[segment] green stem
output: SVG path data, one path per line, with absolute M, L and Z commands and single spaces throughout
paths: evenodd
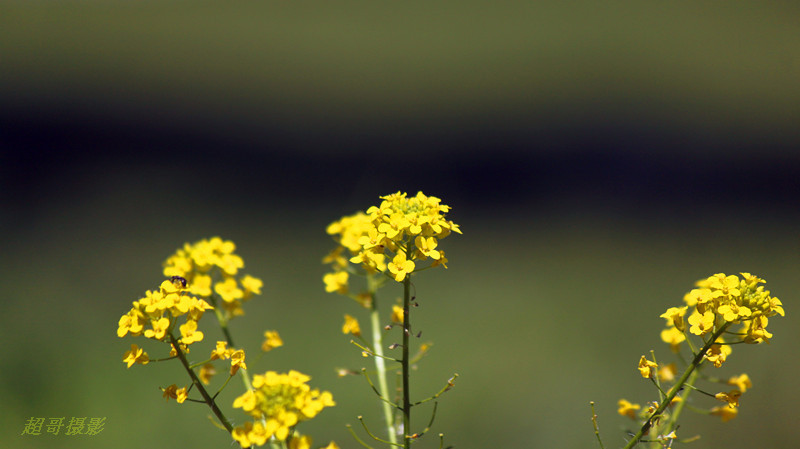
M 402 360 L 401 359 L 402 372 L 403 406 L 402 405 L 403 417 L 404 449 L 409 449 L 411 441 L 410 435 L 411 427 L 411 406 L 409 384 L 410 371 L 409 370 L 409 337 L 411 332 L 410 327 L 410 287 L 411 283 L 410 278 L 410 274 L 405 277 L 403 284 L 404 288 L 403 309 L 403 327 Z
M 703 361 L 706 353 L 716 341 L 725 331 L 729 327 L 730 323 L 725 323 L 716 330 L 708 341 L 695 356 L 690 364 L 676 383 L 667 393 L 667 395 L 656 410 L 633 437 L 628 442 L 624 449 L 630 449 L 637 445 L 642 437 L 649 431 L 653 424 L 653 418 L 660 416 L 669 405 L 677 394 L 689 380 L 695 370 Z
M 664 433 L 667 434 L 676 428 L 676 424 L 679 417 L 683 409 L 686 404 L 688 397 L 691 392 L 693 388 L 688 388 L 681 398 L 681 401 L 678 402 L 675 407 L 665 428 Z M 693 386 L 699 374 L 699 370 L 694 370 L 685 384 L 689 386 Z
M 190 367 L 185 355 L 182 351 L 178 342 L 173 335 L 169 333 L 170 342 L 176 353 L 179 359 L 188 373 L 193 383 L 197 388 L 206 403 L 228 432 L 232 433 L 233 427 L 216 404 L 214 400 L 205 389 L 194 371 Z
M 397 444 L 397 433 L 394 426 L 393 411 L 387 383 L 387 374 L 383 351 L 382 333 L 379 310 L 377 309 L 375 293 L 371 293 L 372 297 L 370 319 L 371 317 L 371 330 L 373 342 L 372 346 L 377 356 L 374 359 L 378 377 L 378 384 L 380 395 L 386 400 L 382 401 L 385 424 L 389 440 L 392 444 Z M 373 278 L 369 277 L 367 282 L 371 284 L 373 283 L 368 281 Z

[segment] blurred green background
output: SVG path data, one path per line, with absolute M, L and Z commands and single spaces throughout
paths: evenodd
M 248 365 L 255 371 L 296 369 L 313 376 L 312 385 L 331 391 L 339 404 L 302 427 L 321 446 L 333 438 L 343 447 L 358 447 L 343 427 L 363 413 L 377 429 L 379 405 L 361 378 L 336 378 L 334 367 L 361 367 L 365 362 L 340 332 L 343 313 L 360 313 L 351 301 L 323 292 L 321 259 L 333 245 L 323 229 L 332 221 L 376 203 L 380 195 L 402 190 L 440 196 L 465 234 L 443 240 L 451 268 L 424 272 L 414 279 L 420 307 L 413 321 L 434 346 L 412 381 L 418 398 L 436 391 L 456 371 L 458 386 L 442 398 L 435 427 L 455 448 L 504 447 L 596 448 L 587 402 L 595 400 L 606 447 L 620 447 L 630 422 L 615 414 L 619 397 L 642 403 L 656 397 L 635 369 L 639 356 L 654 348 L 663 360 L 670 355 L 659 339 L 664 309 L 677 304 L 697 279 L 720 271 L 758 273 L 785 305 L 788 317 L 771 320 L 772 344 L 736 347 L 721 376 L 748 372 L 756 386 L 743 397 L 739 417 L 733 422 L 686 414 L 679 436 L 703 435 L 692 448 L 798 447 L 798 328 L 793 307 L 798 269 L 800 142 L 800 7 L 794 2 L 667 3 L 363 3 L 3 1 L 0 5 L 0 228 L 4 243 L 0 258 L 0 446 L 19 448 L 231 447 L 230 438 L 207 422 L 208 411 L 200 405 L 164 403 L 157 387 L 185 381 L 176 363 L 125 368 L 120 359 L 134 339 L 115 337 L 118 318 L 147 290 L 159 285 L 162 261 L 185 242 L 218 235 L 235 241 L 249 273 L 265 280 L 264 295 L 246 305 L 246 315 L 234 322 L 235 339 L 255 354 L 265 329 L 278 329 L 287 345 Z M 107 417 L 104 429 L 98 436 L 19 436 L 30 417 Z M 222 395 L 225 408 L 239 392 L 234 384 Z M 402 292 L 386 290 L 385 307 Z M 717 405 L 694 395 L 700 407 Z M 419 447 L 439 447 L 433 437 Z

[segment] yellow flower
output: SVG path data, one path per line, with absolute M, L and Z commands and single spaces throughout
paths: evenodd
M 723 422 L 729 421 L 735 418 L 738 414 L 738 409 L 734 407 L 726 406 L 718 406 L 720 407 L 715 407 L 711 409 L 710 414 L 712 415 L 719 416 Z
M 227 342 L 223 341 L 216 341 L 216 347 L 211 353 L 211 360 L 217 360 L 215 359 L 225 360 L 229 358 L 234 351 L 227 348 Z
M 202 317 L 205 311 L 213 309 L 213 307 L 204 300 L 192 297 L 189 304 L 188 313 L 190 319 L 195 321 L 199 321 Z
M 435 249 L 438 244 L 436 239 L 434 237 L 430 237 L 426 238 L 421 236 L 417 236 L 415 240 L 415 245 L 419 254 L 420 254 L 424 257 L 429 257 L 437 261 L 441 257 L 440 252 Z
M 261 422 L 246 422 L 243 426 L 237 427 L 232 431 L 232 437 L 239 443 L 242 448 L 247 448 L 253 445 L 262 446 L 272 436 L 273 432 L 267 430 Z
M 406 259 L 405 253 L 399 252 L 394 258 L 392 262 L 388 264 L 388 269 L 393 275 L 394 279 L 398 282 L 402 282 L 408 274 L 414 271 L 415 266 L 414 262 Z
M 206 274 L 197 274 L 193 276 L 193 278 L 190 287 L 190 293 L 200 296 L 207 297 L 211 296 L 212 292 L 211 288 L 212 284 L 212 277 Z
M 640 360 L 638 366 L 639 371 L 643 378 L 650 378 L 654 376 L 655 370 L 658 366 L 657 364 L 646 359 L 647 358 L 643 355 Z
M 441 266 L 446 269 L 448 268 L 446 264 L 448 263 L 448 259 L 445 256 L 445 252 L 442 250 L 439 251 L 440 258 L 435 260 L 434 261 L 431 265 L 432 267 Z
M 245 362 L 245 354 L 243 350 L 236 350 L 230 355 L 231 361 L 231 367 L 230 372 L 231 376 L 235 374 L 240 368 L 247 369 Z
M 702 314 L 696 311 L 687 319 L 690 325 L 690 333 L 697 335 L 703 335 L 710 332 L 713 328 L 715 317 L 714 312 L 708 311 Z
M 300 436 L 294 436 L 291 441 L 289 445 L 289 449 L 310 449 L 312 441 L 310 437 L 305 435 Z
M 141 348 L 134 344 L 131 344 L 131 349 L 124 354 L 123 362 L 127 364 L 127 368 L 130 368 L 133 364 L 138 363 L 145 365 L 145 364 L 149 363 L 149 357 L 147 353 Z
M 634 404 L 624 399 L 620 399 L 618 402 L 618 414 L 629 417 L 632 419 L 637 419 L 636 412 L 642 407 L 638 404 Z
M 246 412 L 253 411 L 257 404 L 257 399 L 256 394 L 252 391 L 248 391 L 242 395 L 235 399 L 233 405 L 234 408 L 242 408 Z
M 667 326 L 674 326 L 678 330 L 682 332 L 685 331 L 685 326 L 683 318 L 689 306 L 684 306 L 682 307 L 672 307 L 667 310 L 661 317 L 666 319 L 667 323 L 666 322 Z
M 162 390 L 163 392 L 163 396 L 167 401 L 171 398 L 176 399 L 177 403 L 182 403 L 186 400 L 188 396 L 188 392 L 186 387 L 178 389 L 177 385 L 173 384 Z
M 248 298 L 255 294 L 261 295 L 261 289 L 263 285 L 263 280 L 247 275 L 242 278 L 240 282 L 245 292 L 245 298 Z
M 239 256 L 234 254 L 223 254 L 218 258 L 217 264 L 224 273 L 231 276 L 236 275 L 239 269 L 244 267 L 243 259 Z
M 223 281 L 217 282 L 214 286 L 214 291 L 227 303 L 231 303 L 240 300 L 244 297 L 244 291 L 240 289 L 235 279 L 231 278 L 228 278 Z
M 733 302 L 729 304 L 723 304 L 717 309 L 717 313 L 723 316 L 724 320 L 730 322 L 734 322 L 739 320 L 743 318 L 745 319 L 751 315 L 752 313 L 749 308 L 743 306 L 739 306 Z
M 361 337 L 361 332 L 359 323 L 357 319 L 348 314 L 344 315 L 345 320 L 342 329 L 342 334 L 351 334 L 357 337 Z
M 707 279 L 707 284 L 712 290 L 712 297 L 717 298 L 729 298 L 739 296 L 741 295 L 741 291 L 739 290 L 740 282 L 739 278 L 734 275 L 726 275 L 723 273 L 717 273 Z
M 765 329 L 768 323 L 768 317 L 761 315 L 763 316 L 758 316 L 747 322 L 746 331 L 745 343 L 756 343 L 765 342 L 769 343 L 770 338 L 772 338 L 772 334 Z
M 404 321 L 404 311 L 402 307 L 394 304 L 392 308 L 391 321 L 395 323 L 402 324 Z
M 288 436 L 291 429 L 298 423 L 313 418 L 325 407 L 329 407 L 335 405 L 330 393 L 311 389 L 307 384 L 309 377 L 296 371 L 282 374 L 273 371 L 269 371 L 261 375 L 253 376 L 252 385 L 254 389 L 235 399 L 233 404 L 234 408 L 240 408 L 255 419 L 256 423 L 266 422 L 264 433 L 268 439 L 273 436 L 278 440 L 284 441 Z M 255 425 L 248 423 L 234 431 L 234 438 L 238 441 L 253 444 L 251 433 Z
M 705 358 L 715 365 L 714 366 L 718 368 L 726 361 L 728 354 L 729 356 L 732 352 L 730 345 L 724 344 L 713 344 L 706 353 Z M 718 342 L 723 343 L 719 339 Z
M 187 320 L 187 322 L 179 327 L 180 332 L 182 336 L 181 342 L 187 345 L 196 342 L 202 341 L 203 337 L 204 336 L 202 332 L 197 330 L 197 322 L 193 320 Z
M 268 331 L 270 330 L 264 332 L 265 341 L 263 342 L 261 347 L 262 351 L 267 352 L 275 348 L 282 346 L 283 342 L 277 331 Z
M 659 380 L 662 382 L 670 382 L 674 381 L 677 374 L 677 367 L 674 362 L 669 364 L 661 367 L 660 366 L 657 372 Z
M 326 286 L 325 289 L 327 293 L 336 292 L 342 294 L 346 294 L 348 291 L 348 285 L 349 273 L 345 271 L 339 271 L 339 272 L 324 274 L 323 280 Z
M 166 332 L 169 326 L 170 322 L 168 318 L 165 317 L 160 319 L 151 321 L 152 329 L 147 329 L 144 333 L 145 337 L 154 339 L 161 340 L 166 336 Z
M 661 339 L 665 342 L 669 344 L 672 351 L 676 353 L 680 351 L 680 345 L 686 338 L 685 334 L 673 326 L 666 329 L 662 330 L 661 335 Z
M 188 392 L 186 387 L 176 390 L 176 396 L 175 398 L 178 403 L 183 403 L 188 397 Z
M 717 399 L 724 402 L 727 402 L 729 407 L 734 408 L 739 406 L 739 399 L 741 396 L 742 392 L 735 389 L 728 392 L 721 392 L 716 394 L 715 397 Z
M 134 336 L 141 335 L 143 330 L 145 317 L 138 309 L 134 308 L 125 315 L 122 316 L 119 321 L 117 333 L 118 337 L 123 337 L 129 333 Z
M 736 386 L 738 390 L 742 393 L 746 392 L 748 389 L 752 388 L 752 382 L 747 374 L 743 373 L 743 374 L 729 378 L 727 382 L 730 385 Z
M 684 296 L 684 300 L 689 307 L 693 307 L 699 304 L 704 304 L 712 301 L 711 290 L 706 288 L 699 288 L 692 290 Z

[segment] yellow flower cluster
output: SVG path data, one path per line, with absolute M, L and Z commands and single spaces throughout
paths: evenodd
M 766 281 L 749 273 L 741 273 L 741 277 L 718 273 L 697 282 L 697 287 L 685 295 L 684 300 L 687 306 L 670 308 L 660 316 L 667 320 L 667 327 L 660 336 L 677 352 L 679 346 L 687 337 L 686 331 L 699 336 L 710 334 L 729 324 L 741 324 L 742 328 L 738 334 L 745 343 L 753 343 L 768 342 L 773 335 L 766 330 L 769 317 L 776 315 L 785 315 L 780 299 L 770 296 L 769 290 L 765 290 L 761 284 Z M 713 345 L 706 357 L 718 367 L 730 352 L 730 345 Z M 689 308 L 693 308 L 687 319 L 684 318 Z
M 684 296 L 685 306 L 670 308 L 660 316 L 665 319 L 668 327 L 661 332 L 661 339 L 670 345 L 674 352 L 679 352 L 681 344 L 692 335 L 703 337 L 702 354 L 696 354 L 691 369 L 698 368 L 701 362 L 706 361 L 719 368 L 731 353 L 731 343 L 755 343 L 768 342 L 773 335 L 766 330 L 769 317 L 785 314 L 781 301 L 763 287 L 764 280 L 749 273 L 740 273 L 742 277 L 718 273 L 696 282 L 696 287 Z M 723 402 L 727 402 L 727 407 L 714 407 L 710 413 L 721 417 L 724 422 L 736 417 L 740 396 L 753 385 L 747 373 L 729 378 L 727 384 L 737 387 L 731 391 L 708 394 Z M 660 366 L 642 355 L 638 365 L 639 373 L 645 378 L 652 379 L 656 384 L 675 381 L 677 373 L 675 364 Z M 620 399 L 618 413 L 636 419 L 638 414 L 647 420 L 653 412 L 636 413 L 642 407 Z M 672 403 L 683 399 L 673 394 Z M 693 353 L 697 350 L 689 342 Z M 741 326 L 736 329 L 730 329 L 735 325 Z M 688 374 L 683 374 L 683 382 Z M 678 386 L 683 389 L 683 384 Z
M 451 207 L 442 204 L 439 198 L 424 195 L 421 191 L 409 198 L 406 193 L 399 192 L 381 197 L 381 205 L 370 207 L 367 211 L 344 217 L 328 226 L 327 231 L 340 244 L 322 262 L 331 264 L 334 271 L 323 276 L 327 291 L 348 294 L 349 263 L 360 264 L 367 273 L 384 272 L 396 281 L 401 282 L 417 268 L 417 263 L 430 258 L 433 266 L 446 266 L 447 260 L 444 251 L 437 249 L 438 241 L 453 232 L 461 233 L 458 225 L 445 218 Z M 345 257 L 345 251 L 349 252 L 350 258 Z
M 189 295 L 185 279 L 177 275 L 170 279 L 162 282 L 159 289 L 155 291 L 147 291 L 144 298 L 132 302 L 133 306 L 130 311 L 119 319 L 117 333 L 120 338 L 129 335 L 136 336 L 143 335 L 148 338 L 164 341 L 165 337 L 171 333 L 175 326 L 179 317 L 186 316 L 185 323 L 179 326 L 181 337 L 178 342 L 182 345 L 186 346 L 202 340 L 204 336 L 202 332 L 197 330 L 197 324 L 206 310 L 213 307 L 203 300 Z M 126 353 L 124 361 L 130 366 L 134 363 L 146 364 L 149 360 L 147 354 L 135 345 L 131 345 L 131 350 Z
M 210 239 L 203 239 L 193 244 L 185 243 L 184 247 L 168 258 L 164 264 L 164 276 L 181 276 L 187 280 L 189 290 L 192 294 L 209 299 L 214 292 L 222 299 L 222 306 L 230 316 L 242 315 L 243 311 L 241 307 L 242 302 L 248 300 L 255 294 L 260 294 L 263 283 L 260 279 L 247 275 L 237 278 L 238 271 L 245 266 L 242 258 L 234 253 L 236 247 L 232 241 L 225 241 L 218 237 L 214 237 Z
M 291 429 L 298 423 L 312 418 L 321 412 L 323 408 L 335 405 L 332 396 L 329 392 L 321 392 L 316 389 L 312 390 L 307 383 L 310 377 L 293 370 L 288 373 L 281 374 L 271 371 L 253 377 L 252 385 L 254 389 L 235 399 L 233 406 L 243 410 L 255 420 L 234 429 L 232 433 L 233 437 L 242 447 L 261 446 L 274 436 L 277 440 L 284 441 L 289 435 Z

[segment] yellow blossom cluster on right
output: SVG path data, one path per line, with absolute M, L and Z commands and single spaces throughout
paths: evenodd
M 666 320 L 667 326 L 661 333 L 662 340 L 670 345 L 673 352 L 680 353 L 681 345 L 693 335 L 702 337 L 702 354 L 688 341 L 694 356 L 691 369 L 699 368 L 700 363 L 707 361 L 715 367 L 720 368 L 732 352 L 731 343 L 769 343 L 772 334 L 766 330 L 770 316 L 785 314 L 781 301 L 764 288 L 764 280 L 749 273 L 740 273 L 742 277 L 718 273 L 696 282 L 696 287 L 684 296 L 685 306 L 670 308 L 660 316 Z M 741 374 L 726 381 L 716 380 L 736 388 L 712 394 L 707 394 L 728 405 L 711 408 L 710 414 L 720 416 L 724 422 L 736 417 L 740 396 L 753 386 L 748 374 Z M 661 366 L 642 355 L 637 367 L 642 377 L 660 384 L 675 381 L 678 372 L 674 364 Z M 619 403 L 618 414 L 634 418 L 649 419 L 652 411 L 622 399 Z M 681 401 L 681 396 L 673 396 L 672 402 Z
M 670 344 L 675 353 L 687 336 L 686 332 L 700 336 L 710 334 L 727 324 L 741 324 L 742 328 L 735 335 L 742 335 L 741 340 L 747 343 L 768 342 L 773 335 L 766 330 L 769 317 L 776 315 L 785 315 L 780 299 L 771 296 L 769 290 L 765 290 L 761 284 L 766 281 L 749 273 L 741 273 L 741 277 L 719 273 L 697 282 L 697 287 L 684 296 L 686 306 L 669 308 L 661 317 L 666 319 L 668 327 L 661 334 L 662 340 Z M 708 358 L 723 358 L 731 351 L 728 344 L 721 347 L 712 347 Z M 684 318 L 689 308 L 692 308 L 687 320 Z
M 262 375 L 254 375 L 252 383 L 253 389 L 236 398 L 233 404 L 234 408 L 241 408 L 255 420 L 233 429 L 232 437 L 244 448 L 263 445 L 272 437 L 280 441 L 285 441 L 296 424 L 313 418 L 325 408 L 335 405 L 331 394 L 326 391 L 312 390 L 307 383 L 311 377 L 293 370 L 288 373 L 280 374 L 271 370 Z
M 401 282 L 417 269 L 418 262 L 431 259 L 431 266 L 442 266 L 446 268 L 447 259 L 443 250 L 438 249 L 438 242 L 453 232 L 461 233 L 459 226 L 445 218 L 451 207 L 441 204 L 441 199 L 418 192 L 415 196 L 408 197 L 406 193 L 398 192 L 390 195 L 380 197 L 382 201 L 379 205 L 343 218 L 329 225 L 326 231 L 340 244 L 322 261 L 331 265 L 332 271 L 323 277 L 326 291 L 347 294 L 349 290 L 350 263 L 357 264 L 370 274 L 378 272 L 385 273 L 397 282 Z

